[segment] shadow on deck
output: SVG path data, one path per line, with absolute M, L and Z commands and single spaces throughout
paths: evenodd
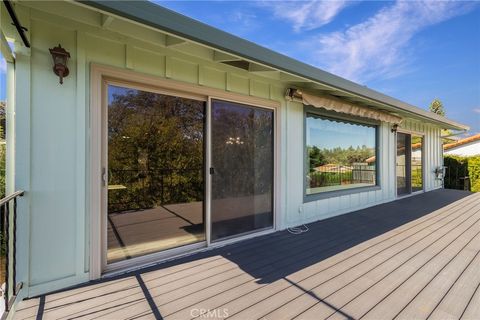
M 233 262 L 245 272 L 249 274 L 260 283 L 270 283 L 275 281 L 317 262 L 328 258 L 361 243 L 442 208 L 471 194 L 469 192 L 454 190 L 438 190 L 398 200 L 309 224 L 309 232 L 297 236 L 284 231 L 248 240 L 219 249 L 197 254 L 163 264 L 159 267 L 175 265 L 203 258 L 220 255 Z M 140 271 L 144 272 L 158 269 L 158 266 Z
M 357 211 L 310 224 L 308 232 L 296 235 L 283 231 L 185 257 L 109 279 L 90 283 L 68 290 L 23 301 L 14 319 L 64 318 L 68 319 L 85 318 L 126 319 L 149 318 L 164 319 L 204 318 L 213 310 L 208 318 L 224 318 L 228 315 L 240 319 L 260 318 L 269 319 L 291 318 L 308 319 L 321 319 L 334 315 L 341 318 L 355 319 L 360 317 L 354 308 L 350 310 L 345 307 L 354 300 L 347 300 L 343 304 L 330 297 L 344 289 L 355 290 L 346 286 L 356 279 L 355 268 L 367 268 L 369 260 L 373 266 L 380 253 L 371 251 L 374 246 L 384 246 L 403 233 L 412 233 L 400 242 L 392 242 L 389 248 L 431 229 L 441 214 L 446 218 L 455 214 L 460 217 L 476 206 L 480 209 L 478 196 L 473 201 L 469 192 L 453 190 L 438 190 Z M 316 290 L 326 283 L 334 287 L 329 294 Z M 422 239 L 429 247 L 436 241 L 428 239 L 438 231 L 433 231 Z M 376 309 L 396 288 L 371 307 Z M 312 312 L 319 304 L 328 311 Z M 374 286 L 370 277 L 365 291 Z M 315 284 L 315 277 L 325 278 L 319 284 Z M 448 212 L 442 209 L 447 206 L 455 207 Z M 392 257 L 401 258 L 400 253 L 395 251 Z M 366 258 L 356 263 L 351 259 Z M 393 263 L 391 257 L 382 262 Z M 372 240 L 381 235 L 381 241 Z M 468 238 L 470 243 L 477 235 Z M 466 299 L 473 299 L 475 292 Z M 421 222 L 409 223 L 421 218 Z M 388 253 L 387 248 L 379 252 Z M 478 220 L 471 225 L 478 226 Z M 191 312 L 198 309 L 198 315 Z M 397 270 L 393 269 L 385 277 Z M 403 231 L 396 231 L 401 226 Z M 310 279 L 311 283 L 304 281 Z

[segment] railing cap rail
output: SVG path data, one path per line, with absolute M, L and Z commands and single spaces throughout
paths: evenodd
M 11 200 L 17 197 L 20 197 L 24 195 L 24 191 L 23 190 L 19 190 L 1 199 L 0 200 L 0 206 L 5 204 L 9 202 Z

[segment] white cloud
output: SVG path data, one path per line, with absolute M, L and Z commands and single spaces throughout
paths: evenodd
M 337 0 L 339 1 L 292 1 L 284 2 L 270 1 L 264 2 L 264 5 L 271 9 L 276 17 L 281 19 L 285 19 L 292 23 L 295 31 L 310 30 L 318 28 L 329 23 L 346 7 L 353 2 Z
M 247 34 L 255 30 L 258 26 L 258 18 L 255 14 L 242 11 L 235 11 L 230 14 L 230 18 L 226 21 L 224 17 L 222 22 L 225 22 L 231 24 L 233 21 L 233 26 L 231 25 L 236 32 L 240 34 Z
M 428 2 L 414 1 L 398 1 L 381 10 L 364 22 L 352 26 L 343 31 L 334 32 L 311 39 L 305 44 L 313 52 L 311 62 L 333 73 L 347 78 L 354 81 L 362 82 L 377 78 L 389 78 L 403 73 L 410 63 L 409 57 L 413 49 L 412 39 L 417 33 L 430 26 L 470 11 L 477 4 L 465 2 L 432 1 Z
M 480 108 L 475 108 L 474 107 L 473 112 L 480 114 Z

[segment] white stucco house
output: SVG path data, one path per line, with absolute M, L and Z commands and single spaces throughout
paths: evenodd
M 449 155 L 465 156 L 469 156 L 480 155 L 480 133 L 472 136 L 459 140 L 453 143 L 446 144 L 443 146 L 444 154 Z

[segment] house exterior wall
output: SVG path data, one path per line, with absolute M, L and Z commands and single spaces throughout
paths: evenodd
M 473 142 L 448 149 L 447 151 L 444 151 L 444 154 L 449 155 L 465 156 L 469 156 L 480 155 L 480 141 L 473 141 Z
M 284 226 L 292 226 L 331 217 L 378 204 L 394 200 L 397 196 L 395 187 L 396 181 L 395 165 L 396 157 L 396 147 L 395 134 L 391 132 L 391 126 L 386 123 L 382 123 L 379 128 L 380 132 L 378 141 L 379 147 L 379 190 L 360 192 L 303 203 L 303 167 L 304 163 L 303 150 L 303 133 L 305 129 L 303 125 L 303 104 L 289 102 L 287 116 L 287 142 L 286 147 L 288 155 L 286 165 L 287 169 L 285 182 L 288 196 L 286 200 Z M 434 172 L 435 168 L 442 166 L 443 162 L 441 154 L 440 129 L 418 122 L 407 120 L 401 124 L 399 130 L 423 134 L 425 139 L 424 154 L 424 191 L 429 191 L 442 187 L 441 180 L 436 180 Z
M 114 19 L 110 29 L 102 28 L 103 15 L 84 8 L 57 2 L 52 5 L 31 3 L 28 8 L 18 4 L 16 9 L 22 21 L 31 31 L 31 52 L 18 50 L 16 66 L 16 136 L 17 146 L 15 162 L 16 170 L 15 184 L 17 189 L 25 189 L 26 195 L 19 203 L 19 280 L 24 282 L 23 295 L 33 296 L 89 280 L 89 250 L 90 232 L 89 191 L 91 187 L 88 179 L 91 135 L 89 121 L 90 109 L 95 107 L 90 104 L 90 67 L 92 63 L 105 65 L 224 91 L 276 101 L 280 103 L 277 115 L 277 146 L 279 150 L 276 192 L 277 203 L 276 210 L 277 230 L 330 217 L 395 199 L 395 136 L 389 124 L 383 122 L 379 128 L 379 151 L 380 188 L 374 191 L 362 192 L 303 203 L 304 180 L 304 108 L 302 104 L 284 100 L 284 93 L 288 83 L 251 73 L 213 61 L 212 52 L 194 45 L 184 44 L 175 48 L 169 48 L 157 32 L 135 25 L 127 25 Z M 441 181 L 435 179 L 433 170 L 442 164 L 442 157 L 439 128 L 407 119 L 400 128 L 425 134 L 425 191 L 441 187 Z M 70 74 L 61 86 L 51 69 L 52 62 L 48 49 L 59 43 L 70 52 Z

